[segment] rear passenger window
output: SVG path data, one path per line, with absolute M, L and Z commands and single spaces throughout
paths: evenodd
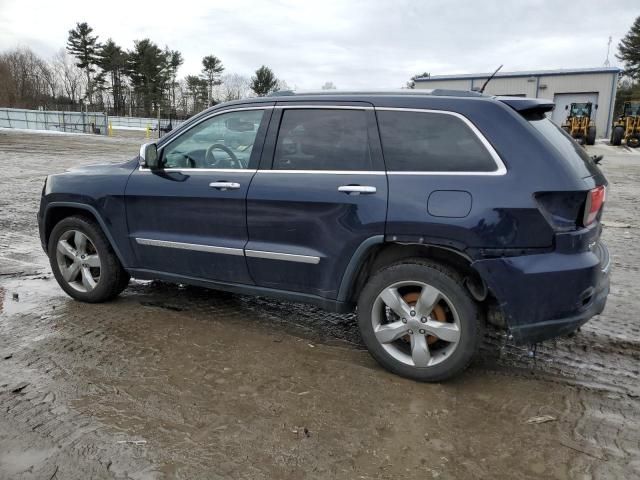
M 463 120 L 453 115 L 425 112 L 378 111 L 377 115 L 385 161 L 388 171 L 460 172 L 489 172 L 497 170 L 497 165 L 478 137 Z
M 372 170 L 367 126 L 367 112 L 363 110 L 299 109 L 290 109 L 283 112 L 275 151 L 273 169 L 278 170 Z

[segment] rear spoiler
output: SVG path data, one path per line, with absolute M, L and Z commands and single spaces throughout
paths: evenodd
M 522 114 L 537 113 L 545 113 L 551 111 L 556 106 L 552 100 L 522 97 L 496 96 L 495 99 L 502 102 Z

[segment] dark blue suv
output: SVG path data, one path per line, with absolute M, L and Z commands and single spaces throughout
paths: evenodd
M 122 164 L 86 167 L 47 177 L 38 218 L 42 243 L 60 286 L 74 299 L 97 303 L 117 296 L 131 278 L 154 279 L 311 303 L 332 311 L 356 311 L 362 337 L 372 355 L 388 370 L 417 380 L 438 381 L 463 371 L 477 351 L 486 321 L 506 330 L 517 343 L 532 343 L 571 332 L 603 310 L 609 289 L 609 254 L 600 240 L 600 221 L 607 180 L 582 148 L 546 118 L 554 103 L 538 99 L 483 96 L 473 92 L 438 91 L 381 93 L 288 94 L 221 104 L 199 114 L 155 143 L 143 145 L 138 157 Z

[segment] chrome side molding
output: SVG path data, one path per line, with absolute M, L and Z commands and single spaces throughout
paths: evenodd
M 212 253 L 216 253 L 230 255 L 243 256 L 244 252 L 243 249 L 197 244 L 160 240 L 141 238 L 136 238 L 136 243 L 142 245 L 160 247 L 179 249 Z
M 136 243 L 140 245 L 169 248 L 220 254 L 242 256 L 257 258 L 286 261 L 311 264 L 318 264 L 321 257 L 305 255 L 276 252 L 225 247 L 180 242 L 141 238 L 135 238 Z

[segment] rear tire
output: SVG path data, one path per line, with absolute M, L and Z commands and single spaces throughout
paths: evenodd
M 627 146 L 631 148 L 636 148 L 640 147 L 640 134 L 632 134 L 627 140 Z
M 615 126 L 612 133 L 611 144 L 615 146 L 621 146 L 624 135 L 624 127 L 620 126 Z
M 467 368 L 478 350 L 484 331 L 476 303 L 463 285 L 462 277 L 455 271 L 439 263 L 419 258 L 406 260 L 380 270 L 369 279 L 358 298 L 358 321 L 362 337 L 371 355 L 388 371 L 417 381 L 434 382 L 445 380 L 458 375 Z
M 586 144 L 589 145 L 593 145 L 595 144 L 596 136 L 596 127 L 594 126 L 589 126 L 588 128 L 586 140 Z
M 61 220 L 52 230 L 48 245 L 48 254 L 53 274 L 61 288 L 70 296 L 77 300 L 90 303 L 97 303 L 106 301 L 114 298 L 126 288 L 130 277 L 128 273 L 124 270 L 110 244 L 100 227 L 93 221 L 81 216 L 73 216 Z

